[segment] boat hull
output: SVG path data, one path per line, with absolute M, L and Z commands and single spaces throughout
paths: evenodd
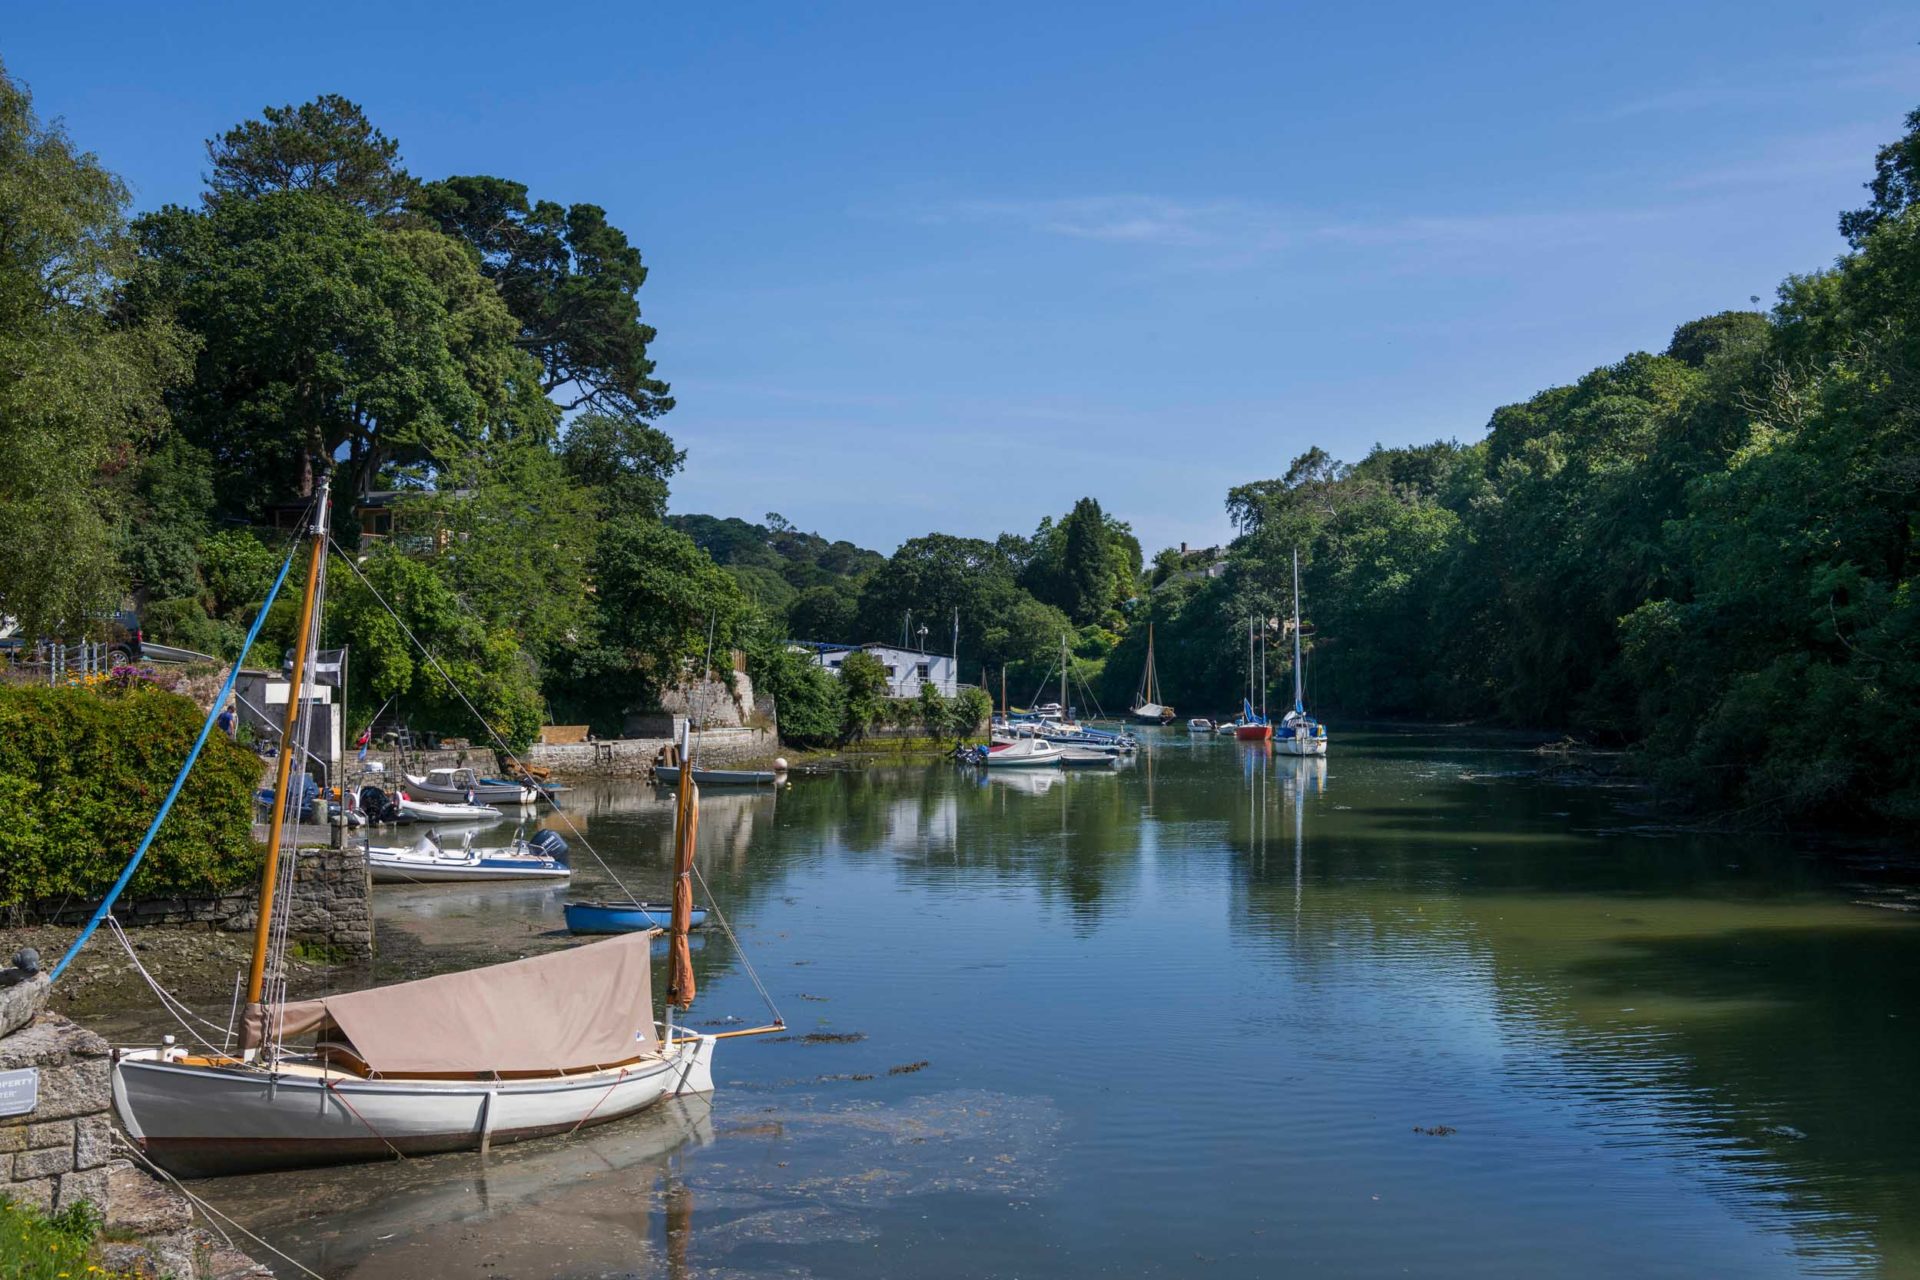
M 672 905 L 663 903 L 623 903 L 567 902 L 563 908 L 567 927 L 573 934 L 611 934 L 670 928 Z M 705 923 L 706 909 L 696 907 L 690 912 L 689 927 L 699 927 Z
M 505 817 L 500 810 L 489 805 L 475 805 L 417 801 L 410 798 L 399 798 L 394 803 L 403 816 L 411 820 L 432 823 L 491 822 Z
M 1238 739 L 1244 741 L 1262 741 L 1271 739 L 1273 732 L 1272 726 L 1267 724 L 1241 725 L 1235 727 L 1234 736 Z
M 1326 737 L 1312 737 L 1302 735 L 1283 737 L 1274 739 L 1276 751 L 1281 754 L 1303 757 L 1327 755 L 1327 741 Z
M 381 855 L 377 850 L 369 852 L 367 860 L 372 881 L 377 884 L 406 884 L 427 882 L 538 881 L 564 880 L 570 877 L 570 868 L 558 862 L 539 859 L 479 859 L 465 863 L 451 858 L 439 860 Z
M 112 1087 L 116 1113 L 137 1147 L 157 1164 L 180 1177 L 197 1177 L 331 1164 L 470 1149 L 564 1133 L 631 1115 L 669 1097 L 712 1092 L 712 1036 L 677 1042 L 669 1053 L 620 1068 L 533 1080 L 468 1081 L 367 1079 L 335 1073 L 272 1073 L 247 1067 L 210 1067 L 163 1060 L 161 1049 L 121 1053 L 113 1066 Z
M 434 802 L 460 804 L 508 805 L 530 807 L 536 804 L 540 797 L 533 789 L 515 784 L 484 784 L 465 789 L 439 786 L 410 775 L 407 779 L 407 791 L 418 798 Z
M 694 782 L 700 786 L 742 785 L 746 786 L 775 785 L 779 779 L 776 771 L 703 769 L 696 767 L 693 771 Z M 654 780 L 670 784 L 678 784 L 681 771 L 678 767 L 661 765 L 654 768 Z

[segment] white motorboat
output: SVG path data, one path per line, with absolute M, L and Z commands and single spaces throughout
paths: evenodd
M 1057 745 L 1044 737 L 1020 737 L 1007 739 L 996 738 L 984 751 L 978 753 L 978 762 L 988 768 L 1012 768 L 1057 767 L 1063 750 Z
M 435 768 L 422 775 L 405 774 L 409 793 L 420 799 L 445 803 L 518 805 L 524 807 L 535 805 L 542 798 L 535 788 L 510 780 L 481 778 L 472 768 Z
M 489 821 L 505 817 L 501 810 L 489 805 L 427 801 L 412 798 L 403 792 L 393 799 L 394 807 L 407 819 L 420 822 L 453 823 Z
M 1215 725 L 1209 719 L 1196 717 L 1188 720 L 1185 725 L 1190 733 L 1205 734 L 1212 734 L 1215 730 Z
M 505 848 L 474 848 L 470 831 L 458 849 L 447 849 L 436 834 L 430 832 L 411 846 L 366 846 L 366 859 L 373 883 L 409 883 L 545 880 L 564 880 L 570 878 L 566 841 L 554 831 L 540 831 L 531 840 L 517 839 Z

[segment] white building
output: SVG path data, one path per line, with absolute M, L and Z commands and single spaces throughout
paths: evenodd
M 815 662 L 837 674 L 850 652 L 864 652 L 876 659 L 886 670 L 891 698 L 917 699 L 924 684 L 931 684 L 946 697 L 955 696 L 958 687 L 956 661 L 950 656 L 879 644 L 851 645 L 809 644 L 802 646 L 814 653 Z

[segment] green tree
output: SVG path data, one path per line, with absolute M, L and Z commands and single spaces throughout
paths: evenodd
M 847 719 L 842 682 L 806 653 L 792 652 L 779 628 L 762 620 L 749 629 L 744 645 L 756 693 L 773 698 L 782 742 L 813 748 L 838 742 Z
M 1057 649 L 1060 634 L 1072 629 L 1069 620 L 1057 610 L 1039 602 L 1017 584 L 1011 566 L 991 543 L 937 533 L 910 540 L 867 580 L 861 593 L 857 624 L 868 638 L 897 636 L 907 610 L 929 621 L 930 629 L 951 618 L 957 608 L 960 621 L 960 647 L 965 660 L 997 667 L 1009 663 L 1046 663 Z
M 848 654 L 842 663 L 839 676 L 845 709 L 841 735 L 842 741 L 857 741 L 882 722 L 888 710 L 889 682 L 884 665 L 870 654 L 857 650 Z
M 492 625 L 466 606 L 432 565 L 385 544 L 366 556 L 359 575 L 338 564 L 330 573 L 328 607 L 323 622 L 325 643 L 350 648 L 348 699 L 355 725 L 366 723 L 391 698 L 395 714 L 406 723 L 488 742 L 492 728 L 516 751 L 530 743 L 541 722 L 542 699 L 533 668 L 510 625 Z M 444 678 L 427 655 L 446 669 Z
M 1875 177 L 1866 184 L 1872 198 L 1868 206 L 1840 215 L 1840 231 L 1855 249 L 1863 248 L 1874 229 L 1920 202 L 1920 108 L 1905 117 L 1907 134 L 1879 149 L 1875 161 Z
M 308 192 L 274 192 L 255 199 L 221 201 L 202 214 L 171 206 L 138 223 L 145 263 L 130 299 L 137 315 L 173 315 L 199 338 L 201 350 L 192 386 L 176 399 L 176 417 L 189 439 L 213 456 L 224 490 L 255 514 L 277 499 L 312 493 L 315 461 L 348 451 L 353 492 L 363 492 L 387 465 L 421 463 L 453 451 L 457 436 L 476 434 L 503 409 L 511 384 L 511 320 L 458 256 L 437 252 L 428 232 L 383 230 L 352 208 Z
M 672 409 L 673 401 L 648 352 L 656 331 L 642 321 L 638 294 L 648 275 L 640 253 L 597 205 L 578 203 L 566 206 L 550 201 L 530 202 L 526 185 L 500 178 L 476 175 L 450 178 L 426 185 L 415 204 L 419 213 L 443 231 L 468 243 L 519 323 L 519 343 L 540 365 L 543 389 L 569 411 L 590 409 L 619 419 L 650 420 Z
M 858 626 L 858 596 L 843 586 L 819 586 L 800 593 L 789 606 L 786 614 L 787 630 L 792 638 L 815 641 L 852 643 Z
M 658 520 L 665 514 L 670 477 L 680 469 L 685 456 L 664 433 L 644 421 L 597 412 L 581 413 L 568 424 L 560 453 L 573 479 L 595 492 L 604 511 L 611 516 L 634 514 Z
M 609 520 L 602 526 L 589 569 L 594 589 L 594 620 L 589 634 L 556 656 L 550 694 L 557 709 L 583 717 L 607 732 L 617 732 L 626 711 L 658 705 L 660 694 L 699 667 L 710 640 L 714 654 L 724 654 L 743 643 L 752 614 L 735 580 L 684 535 L 636 515 Z
M 261 119 L 246 121 L 205 144 L 211 171 L 207 175 L 209 205 L 230 197 L 252 199 L 275 192 L 299 191 L 317 194 L 375 217 L 395 214 L 416 190 L 416 184 L 400 165 L 398 144 L 372 125 L 360 106 L 337 94 L 324 94 L 306 104 L 264 108 Z
M 14 618 L 28 634 L 84 631 L 92 616 L 117 606 L 126 583 L 117 534 L 127 488 L 116 477 L 129 457 L 158 437 L 166 422 L 162 395 L 187 372 L 191 342 L 164 318 L 129 319 L 110 313 L 115 291 L 133 262 L 123 214 L 128 198 L 124 185 L 56 127 L 38 120 L 28 91 L 0 68 L 0 613 Z

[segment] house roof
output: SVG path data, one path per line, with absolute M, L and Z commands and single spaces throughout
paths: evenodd
M 880 650 L 927 659 L 951 659 L 951 655 L 930 651 L 924 651 L 889 643 L 871 641 L 857 644 L 800 640 L 790 640 L 789 645 L 810 649 L 822 654 Z

